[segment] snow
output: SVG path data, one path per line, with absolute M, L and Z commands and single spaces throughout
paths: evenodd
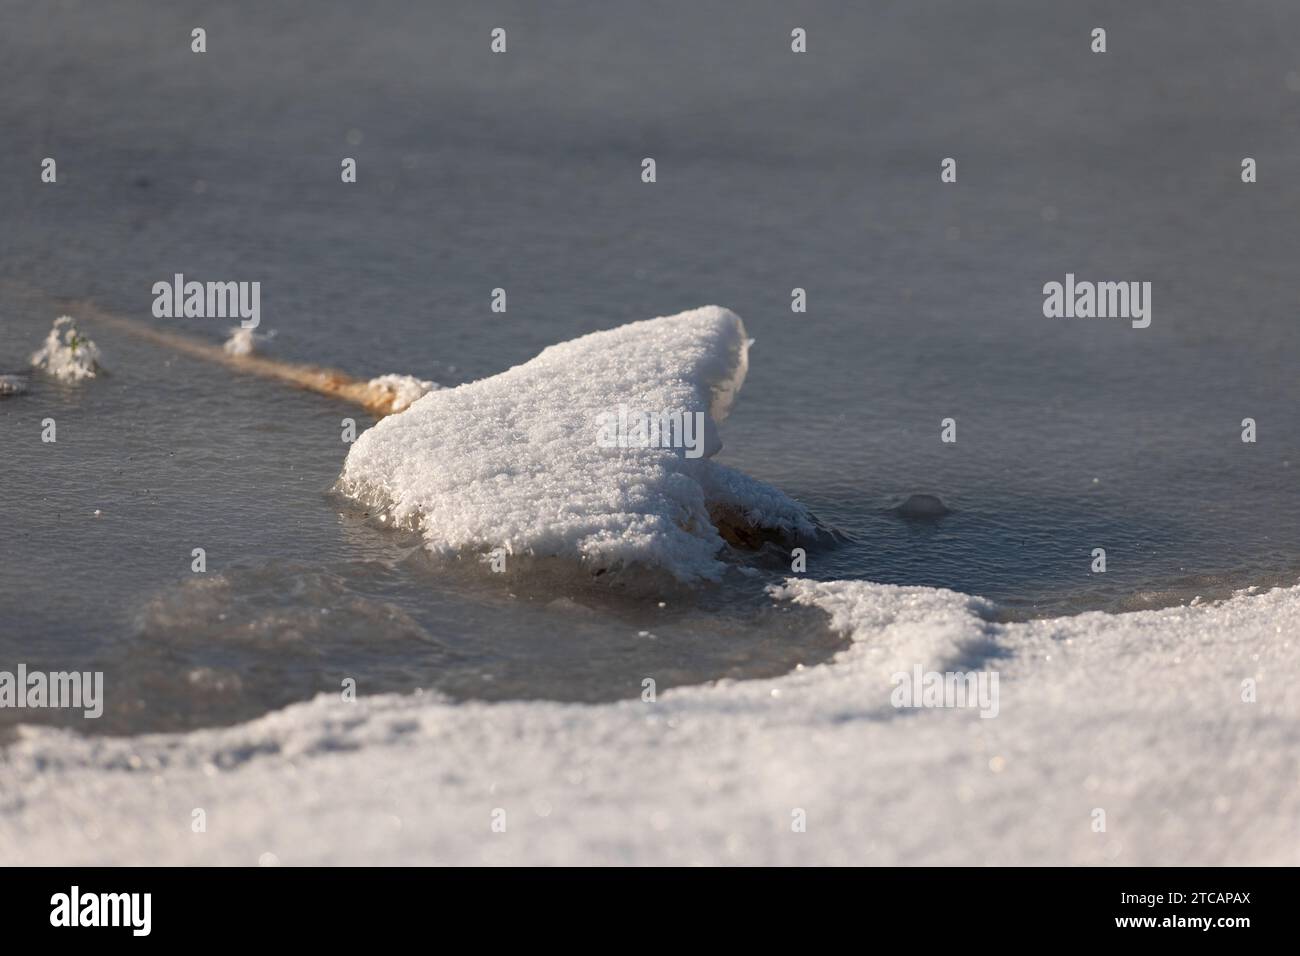
M 283 863 L 591 863 L 1300 864 L 1300 695 L 1296 689 L 1300 586 L 1235 597 L 1220 604 L 1008 624 L 993 623 L 988 602 L 945 590 L 791 579 L 778 599 L 817 606 L 854 641 L 836 660 L 773 679 L 673 689 L 656 700 L 591 706 L 536 702 L 452 704 L 430 695 L 360 697 L 354 704 L 328 694 L 237 727 L 178 735 L 91 739 L 56 730 L 25 728 L 0 762 L 0 858 L 9 863 L 255 863 L 266 855 Z M 895 710 L 890 703 L 890 673 L 918 665 L 927 669 L 995 668 L 1001 677 L 1000 712 L 994 720 L 958 709 Z M 207 832 L 190 830 L 195 807 L 206 811 Z M 1242 680 L 1257 680 L 1257 701 L 1243 701 Z M 496 810 L 505 810 L 506 832 L 490 827 Z M 806 833 L 791 828 L 796 810 L 806 813 Z M 1096 810 L 1104 810 L 1106 830 L 1094 832 Z
M 56 319 L 42 347 L 30 357 L 32 366 L 45 371 L 53 377 L 66 382 L 78 382 L 95 377 L 102 369 L 100 364 L 101 354 L 96 344 L 78 331 L 73 319 L 65 315 Z
M 727 309 L 710 306 L 592 334 L 545 349 L 533 360 L 490 378 L 427 395 L 402 414 L 386 418 L 360 436 L 349 452 L 339 484 L 340 490 L 376 510 L 397 525 L 421 528 L 428 548 L 437 554 L 505 550 L 509 554 L 575 560 L 593 572 L 636 565 L 658 568 L 682 580 L 717 579 L 724 567 L 717 554 L 725 546 L 718 521 L 792 535 L 814 533 L 813 521 L 807 510 L 777 490 L 708 459 L 721 447 L 716 427 L 728 414 L 746 373 L 748 344 L 742 320 Z M 690 458 L 683 447 L 600 447 L 600 421 L 621 406 L 654 414 L 705 414 L 704 457 Z
M 367 383 L 369 388 L 384 391 L 392 395 L 390 414 L 403 411 L 428 393 L 441 387 L 436 383 L 401 374 L 387 374 L 372 379 Z

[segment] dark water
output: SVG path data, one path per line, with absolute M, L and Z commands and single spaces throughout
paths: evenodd
M 724 432 L 723 460 L 804 500 L 846 540 L 810 555 L 810 575 L 950 587 L 995 598 L 1014 617 L 1165 604 L 1300 574 L 1297 215 L 1300 198 L 1300 9 L 1289 3 L 1013 4 L 748 4 L 690 3 L 654 5 L 120 4 L 6 5 L 0 13 L 0 372 L 21 370 L 66 296 L 148 319 L 152 284 L 172 276 L 261 282 L 272 354 L 368 374 L 408 372 L 452 384 L 496 373 L 576 334 L 712 302 L 737 310 L 756 339 L 746 389 Z M 361 693 L 433 687 L 460 696 L 608 699 L 683 682 L 778 673 L 838 648 L 815 613 L 771 609 L 761 588 L 780 568 L 731 575 L 722 587 L 630 593 L 551 570 L 504 582 L 426 558 L 415 541 L 375 527 L 328 492 L 345 454 L 338 423 L 352 408 L 167 354 L 88 324 L 113 375 L 76 388 L 34 377 L 28 395 L 0 400 L 0 667 L 105 669 L 109 712 L 92 731 L 185 727 L 246 718 L 356 678 Z M 1082 279 L 1153 283 L 1152 324 L 1043 318 L 1041 286 L 1070 272 Z M 940 519 L 910 520 L 891 509 L 916 492 L 938 495 L 951 511 Z M 227 322 L 189 319 L 172 326 L 218 341 Z M 508 54 L 487 52 L 492 27 L 508 28 Z M 789 53 L 791 27 L 808 29 L 809 54 Z M 339 183 L 341 157 L 358 159 L 359 183 Z M 43 156 L 58 159 L 59 183 L 38 182 Z M 1089 52 L 1091 27 L 1107 27 L 1109 52 Z M 939 183 L 939 161 L 958 158 L 958 183 Z M 192 27 L 208 29 L 208 54 L 189 52 Z M 1259 183 L 1240 182 L 1241 157 L 1258 160 Z M 39 442 L 42 418 L 58 420 L 58 443 Z M 508 289 L 509 313 L 488 311 L 496 286 Z M 190 573 L 192 548 L 207 549 L 208 574 Z M 794 286 L 808 289 L 808 313 L 789 311 Z M 658 182 L 639 182 L 644 156 L 657 159 Z M 957 420 L 957 443 L 939 442 L 941 419 Z M 1242 418 L 1258 421 L 1258 443 L 1241 443 Z M 1106 548 L 1108 573 L 1090 573 L 1095 547 Z

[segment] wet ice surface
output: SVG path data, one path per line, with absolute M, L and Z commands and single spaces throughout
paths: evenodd
M 1247 585 L 1294 581 L 1299 567 L 1295 178 L 1267 175 L 1247 189 L 1236 178 L 1241 138 L 1274 169 L 1299 147 L 1288 36 L 1207 4 L 1193 29 L 1178 19 L 1114 10 L 1111 26 L 1146 51 L 1141 61 L 1081 57 L 1060 17 L 1029 3 L 996 26 L 973 10 L 806 13 L 818 56 L 790 58 L 786 8 L 757 6 L 744 22 L 705 10 L 640 22 L 510 13 L 532 41 L 484 70 L 478 23 L 385 7 L 367 33 L 341 3 L 290 23 L 273 11 L 206 12 L 225 52 L 196 59 L 182 43 L 192 17 L 147 6 L 8 12 L 2 123 L 12 141 L 42 145 L 0 156 L 0 274 L 147 319 L 152 282 L 172 276 L 261 281 L 276 354 L 369 376 L 399 371 L 449 386 L 499 373 L 558 341 L 711 301 L 735 308 L 756 340 L 745 394 L 726 426 L 723 462 L 786 491 L 846 537 L 809 555 L 809 576 L 948 587 L 993 599 L 1009 618 L 1170 604 Z M 30 390 L 0 403 L 0 666 L 105 668 L 111 712 L 92 732 L 179 728 L 242 720 L 356 679 L 363 693 L 438 688 L 458 697 L 634 698 L 648 670 L 687 682 L 778 671 L 824 658 L 840 644 L 815 615 L 776 620 L 759 594 L 781 568 L 760 562 L 763 579 L 732 571 L 718 587 L 651 598 L 588 591 L 582 579 L 532 588 L 434 564 L 408 540 L 328 494 L 348 449 L 338 438 L 349 407 L 193 363 L 102 331 L 113 374 L 75 388 L 24 374 Z M 1154 282 L 1153 326 L 1043 319 L 1041 285 L 1066 274 Z M 0 372 L 21 372 L 61 307 L 0 289 Z M 950 513 L 917 521 L 894 510 L 913 494 L 937 494 Z M 60 185 L 43 189 L 30 173 L 45 144 L 60 158 Z M 960 148 L 960 184 L 939 189 L 936 164 Z M 1240 38 L 1252 55 L 1214 72 L 1226 38 Z M 221 341 L 223 323 L 181 319 L 175 327 Z M 360 158 L 356 188 L 338 183 L 339 156 Z M 658 155 L 660 183 L 639 183 L 639 159 Z M 809 313 L 789 313 L 792 287 L 809 290 Z M 489 313 L 490 290 L 508 288 L 509 312 Z M 1238 440 L 1244 416 L 1261 423 L 1257 445 Z M 39 443 L 43 417 L 59 420 L 58 444 Z M 957 445 L 938 442 L 940 419 L 957 419 Z M 207 577 L 190 573 L 192 548 L 207 549 Z M 1108 573 L 1088 573 L 1097 546 L 1108 549 Z

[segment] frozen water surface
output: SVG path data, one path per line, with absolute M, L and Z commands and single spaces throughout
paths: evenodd
M 1000 861 L 1295 863 L 1295 595 L 1300 566 L 1296 177 L 1282 174 L 1300 150 L 1294 4 L 1116 6 L 1106 26 L 1139 56 L 1093 57 L 1057 9 L 1027 1 L 995 19 L 968 4 L 748 5 L 745 18 L 695 3 L 601 16 L 502 4 L 512 52 L 489 62 L 480 15 L 381 3 L 360 23 L 351 4 L 313 3 L 310 16 L 259 6 L 199 8 L 218 55 L 188 52 L 195 11 L 140 3 L 5 9 L 0 171 L 0 372 L 27 387 L 0 400 L 0 667 L 103 669 L 108 709 L 95 725 L 60 714 L 0 711 L 0 856 L 8 860 L 256 859 L 271 843 L 282 858 L 401 860 L 432 844 L 438 859 Z M 735 310 L 750 338 L 746 384 L 712 457 L 654 465 L 638 512 L 612 482 L 607 510 L 580 508 L 603 557 L 689 553 L 690 575 L 594 572 L 587 547 L 493 575 L 480 547 L 506 529 L 523 555 L 546 537 L 525 509 L 509 529 L 484 497 L 474 522 L 424 528 L 332 491 L 340 475 L 376 463 L 400 434 L 437 440 L 442 425 L 418 414 L 555 346 L 710 302 Z M 260 281 L 275 356 L 443 385 L 348 449 L 342 418 L 374 422 L 349 406 L 176 356 L 83 320 L 70 298 L 150 322 L 151 285 L 179 272 L 203 280 Z M 625 540 L 623 516 L 709 497 L 705 471 L 762 481 L 836 532 L 810 546 L 805 581 L 774 597 L 791 568 L 772 548 L 734 552 L 675 522 Z M 999 668 L 1002 715 L 892 711 L 862 662 L 891 654 Z M 1153 282 L 1152 324 L 1043 318 L 1041 288 L 1066 276 Z M 74 385 L 29 368 L 29 358 L 64 313 L 103 350 L 110 373 Z M 166 806 L 190 808 L 195 792 L 246 824 L 198 847 L 170 839 Z M 537 839 L 485 848 L 474 835 L 492 782 Z M 168 326 L 221 343 L 226 322 L 189 319 Z M 394 489 L 420 505 L 440 505 L 441 489 L 412 481 Z M 807 843 L 780 842 L 797 806 L 810 810 Z M 347 848 L 299 837 L 337 823 L 356 837 Z M 1113 806 L 1111 839 L 1094 840 L 1087 812 Z M 797 15 L 816 54 L 791 56 L 786 39 Z M 58 157 L 59 184 L 41 185 L 34 173 L 44 155 Z M 938 183 L 939 159 L 957 156 L 959 183 Z M 1260 182 L 1240 183 L 1241 156 L 1259 159 Z M 339 183 L 340 157 L 358 158 L 358 183 Z M 644 678 L 656 679 L 661 711 L 640 702 Z M 658 159 L 658 183 L 639 182 L 645 155 Z M 343 679 L 357 680 L 359 704 L 338 701 Z M 808 313 L 790 312 L 792 288 L 808 290 Z M 956 419 L 957 443 L 939 442 L 942 419 Z M 1107 573 L 1089 572 L 1095 547 L 1107 549 Z M 44 418 L 57 419 L 58 442 L 39 441 Z M 508 312 L 489 311 L 496 287 L 508 289 Z M 1258 704 L 1240 701 L 1245 678 L 1258 681 Z M 1258 422 L 1258 442 L 1240 442 L 1245 417 Z

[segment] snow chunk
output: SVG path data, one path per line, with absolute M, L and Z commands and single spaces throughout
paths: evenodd
M 870 671 L 873 679 L 886 678 L 919 664 L 938 670 L 975 660 L 989 652 L 998 629 L 984 621 L 996 610 L 992 602 L 946 589 L 889 585 L 863 581 L 815 581 L 804 578 L 788 578 L 784 584 L 767 589 L 773 598 L 822 609 L 829 617 L 832 629 L 862 643 L 856 647 L 855 666 L 861 671 Z
M 404 414 L 384 419 L 362 435 L 349 451 L 338 486 L 343 493 L 384 512 L 398 524 L 421 528 L 430 551 L 443 554 L 504 548 L 508 553 L 574 559 L 596 571 L 634 564 L 661 568 L 681 580 L 717 579 L 725 566 L 716 559 L 726 540 L 745 543 L 767 534 L 793 536 L 816 533 L 808 511 L 776 489 L 709 460 L 721 446 L 716 427 L 729 413 L 746 373 L 748 341 L 740 318 L 725 308 L 709 306 L 670 316 L 637 322 L 551 346 L 530 361 L 490 378 L 428 395 Z M 602 447 L 600 424 L 622 407 L 654 416 L 689 416 L 702 424 L 701 457 L 691 457 L 686 446 Z
M 95 377 L 102 370 L 100 350 L 92 340 L 80 334 L 71 317 L 65 315 L 56 319 L 41 349 L 32 355 L 31 362 L 33 367 L 42 369 L 59 380 L 70 382 L 76 382 Z
M 370 389 L 383 391 L 392 394 L 390 414 L 401 412 L 430 392 L 442 388 L 438 384 L 431 381 L 419 379 L 409 375 L 387 374 L 370 380 L 367 384 Z

